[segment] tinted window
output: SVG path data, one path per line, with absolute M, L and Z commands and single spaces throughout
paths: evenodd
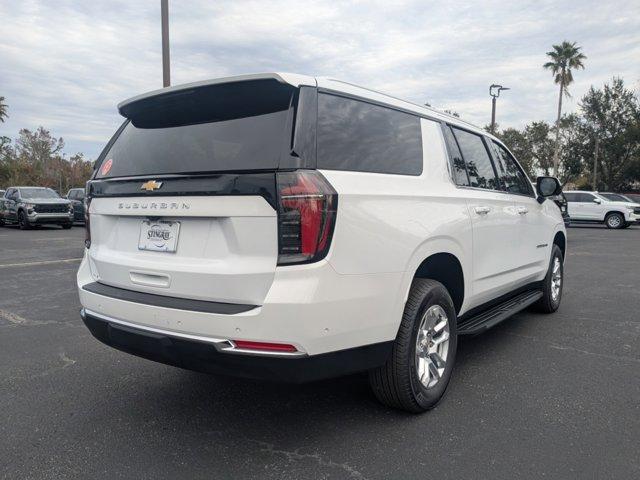
M 495 190 L 499 189 L 497 180 L 490 157 L 485 146 L 481 136 L 462 130 L 458 129 L 454 127 L 453 130 L 464 159 L 465 161 L 469 178 L 470 186 Z
M 564 194 L 567 200 L 567 201 L 572 202 L 594 202 L 593 201 L 595 197 L 591 194 L 587 193 L 575 192 L 573 193 L 566 193 Z
M 272 79 L 216 85 L 140 101 L 140 105 L 126 106 L 125 111 L 131 120 L 125 127 L 105 155 L 97 174 L 97 178 L 110 177 L 264 169 L 272 169 L 279 165 L 280 155 L 291 135 L 285 133 L 293 89 Z
M 317 168 L 341 170 L 414 175 L 420 175 L 422 171 L 422 139 L 419 117 L 364 102 L 326 94 L 318 94 Z
M 587 193 L 581 193 L 580 196 L 580 200 L 578 201 L 585 202 L 593 202 L 596 197 L 597 196 Z
M 496 163 L 499 178 L 506 191 L 510 193 L 530 195 L 532 190 L 528 179 L 518 166 L 515 160 L 504 147 L 494 142 L 491 142 L 495 153 Z
M 457 143 L 449 126 L 444 126 L 443 131 L 446 144 L 449 154 L 451 167 L 453 174 L 454 182 L 458 185 L 465 186 L 469 186 L 469 180 L 465 164 L 461 154 Z
M 578 194 L 576 193 L 565 192 L 564 195 L 567 201 L 570 202 L 577 202 Z

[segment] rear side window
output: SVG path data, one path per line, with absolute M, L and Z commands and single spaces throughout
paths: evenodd
M 577 202 L 578 194 L 574 193 L 564 193 L 564 195 L 567 201 L 570 202 Z
M 317 150 L 317 168 L 326 169 L 411 175 L 420 175 L 423 169 L 422 138 L 419 117 L 387 108 L 356 100 L 320 93 L 318 97 Z
M 505 148 L 495 142 L 491 141 L 491 144 L 495 153 L 496 167 L 498 171 L 498 175 L 503 185 L 507 192 L 516 194 L 529 195 L 532 193 L 532 188 L 528 179 L 518 166 L 515 160 Z
M 97 178 L 149 175 L 273 169 L 278 167 L 281 154 L 291 138 L 290 127 L 288 120 L 293 91 L 293 87 L 271 80 L 259 80 L 207 86 L 146 99 L 124 107 L 125 113 L 130 119 L 103 157 L 101 165 L 97 172 Z
M 453 127 L 452 129 L 459 146 L 466 165 L 469 178 L 470 186 L 473 187 L 498 190 L 499 186 L 493 166 L 488 152 L 481 136 Z

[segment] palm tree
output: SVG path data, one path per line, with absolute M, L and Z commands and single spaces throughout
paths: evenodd
M 5 97 L 1 96 L 0 97 L 0 122 L 4 123 L 4 118 L 8 118 L 7 112 L 7 108 L 8 106 L 4 103 Z
M 581 47 L 577 46 L 575 42 L 571 43 L 567 41 L 563 41 L 561 45 L 553 45 L 553 50 L 546 53 L 552 60 L 544 64 L 543 68 L 551 70 L 554 77 L 554 82 L 560 85 L 557 116 L 556 123 L 556 134 L 553 161 L 554 169 L 554 175 L 558 177 L 559 150 L 560 128 L 560 122 L 562 111 L 562 101 L 563 95 L 570 96 L 567 88 L 573 81 L 572 69 L 584 69 L 583 61 L 587 58 L 584 54 L 580 53 Z

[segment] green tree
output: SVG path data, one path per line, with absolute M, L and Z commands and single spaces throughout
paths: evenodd
M 544 121 L 532 122 L 525 127 L 524 134 L 527 139 L 532 159 L 532 165 L 537 169 L 546 175 L 550 175 L 550 171 L 554 167 L 552 160 L 554 145 L 551 135 L 552 129 L 550 125 Z
M 583 130 L 584 140 L 587 153 L 587 166 L 593 175 L 592 167 L 594 158 L 596 138 L 598 142 L 598 188 L 617 190 L 625 188 L 632 183 L 640 180 L 640 102 L 636 94 L 631 90 L 626 88 L 622 79 L 614 78 L 611 84 L 605 84 L 601 90 L 591 87 L 579 104 L 584 121 Z
M 44 167 L 55 157 L 60 154 L 64 146 L 64 141 L 61 137 L 57 139 L 52 136 L 50 132 L 42 127 L 38 127 L 34 132 L 28 129 L 20 129 L 19 136 L 15 143 L 15 148 L 17 157 L 35 166 Z
M 18 184 L 26 184 L 50 187 L 56 189 L 63 195 L 71 187 L 82 187 L 89 178 L 92 172 L 92 163 L 84 158 L 82 154 L 76 154 L 67 159 L 62 151 L 64 144 L 63 138 L 54 138 L 50 132 L 42 127 L 33 131 L 23 128 L 13 145 L 8 137 L 0 137 L 0 188 Z
M 543 68 L 550 70 L 554 76 L 554 82 L 560 86 L 559 91 L 557 117 L 555 126 L 556 130 L 556 136 L 553 157 L 554 176 L 558 174 L 561 123 L 562 111 L 562 103 L 563 95 L 570 96 L 567 88 L 573 81 L 573 75 L 572 70 L 584 68 L 583 60 L 587 57 L 579 51 L 582 49 L 574 42 L 563 41 L 560 45 L 552 45 L 553 50 L 545 54 L 552 59 L 543 65 Z
M 564 115 L 560 121 L 561 133 L 560 139 L 561 147 L 561 153 L 559 159 L 559 173 L 558 177 L 563 184 L 568 182 L 577 180 L 584 172 L 586 159 L 589 157 L 588 144 L 584 127 L 584 121 L 578 114 Z
M 514 128 L 507 128 L 500 132 L 496 135 L 503 141 L 516 158 L 530 178 L 534 178 L 534 160 L 531 151 L 531 147 L 528 139 L 524 132 Z M 490 129 L 490 126 L 485 127 Z
M 4 119 L 8 117 L 7 110 L 8 109 L 8 105 L 4 103 L 6 97 L 0 96 L 0 122 L 4 123 Z

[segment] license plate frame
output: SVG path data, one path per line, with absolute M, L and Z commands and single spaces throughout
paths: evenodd
M 138 250 L 145 251 L 151 251 L 169 253 L 176 253 L 177 249 L 180 230 L 180 221 L 156 220 L 143 220 L 140 227 L 140 232 L 138 244 Z

